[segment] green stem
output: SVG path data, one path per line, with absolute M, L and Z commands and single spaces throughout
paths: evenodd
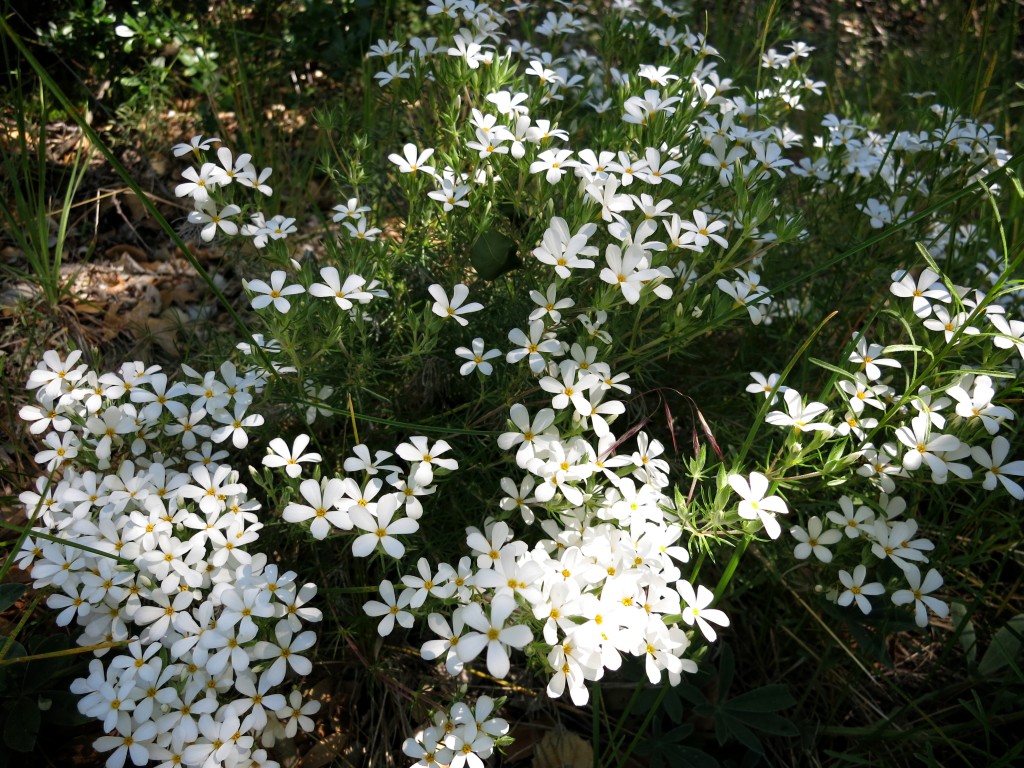
M 111 553 L 82 544 L 76 541 L 58 537 L 44 532 L 34 531 L 27 527 L 0 521 L 0 528 L 30 533 L 37 538 L 56 543 L 96 555 L 114 560 L 119 564 L 137 570 L 137 566 L 131 561 Z
M 30 527 L 37 517 L 42 506 L 44 497 L 48 494 L 53 483 L 53 479 L 51 475 L 47 481 L 39 500 L 23 526 L 14 526 L 5 522 L 4 527 L 10 527 L 21 532 L 12 547 L 2 566 L 0 566 L 0 583 L 3 582 L 14 563 L 23 544 L 29 533 Z
M 714 591 L 714 602 L 716 603 L 721 596 L 728 585 L 738 566 L 741 559 L 753 538 L 753 534 L 746 534 L 741 543 L 737 546 L 718 583 Z
M 53 658 L 67 657 L 83 653 L 90 653 L 94 651 L 125 646 L 131 641 L 127 640 L 108 641 L 93 645 L 71 648 L 63 650 L 23 656 L 10 659 L 5 658 L 7 649 L 0 653 L 0 667 L 9 665 Z
M 617 768 L 624 768 L 628 761 L 630 756 L 636 748 L 640 740 L 646 732 L 653 718 L 658 711 L 661 704 L 668 691 L 669 685 L 662 683 L 657 697 L 648 711 L 647 714 L 629 745 L 622 753 L 621 757 L 616 764 Z
M 2 649 L 0 649 L 0 664 L 3 664 L 14 643 L 16 638 L 25 625 L 39 603 L 43 597 L 43 593 L 37 593 L 30 605 L 22 614 L 18 623 L 7 638 Z
M 615 727 L 608 740 L 609 751 L 613 754 L 624 725 L 629 718 L 630 714 L 644 687 L 644 681 L 642 680 L 637 682 L 633 692 L 622 713 L 618 719 Z

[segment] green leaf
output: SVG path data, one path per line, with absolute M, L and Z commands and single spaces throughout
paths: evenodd
M 732 683 L 735 669 L 735 660 L 730 646 L 723 644 L 721 650 L 718 669 L 718 683 L 717 696 L 719 701 L 724 700 L 727 696 L 730 687 Z
M 663 699 L 662 705 L 672 722 L 676 724 L 681 723 L 683 714 L 683 704 L 681 698 L 673 687 Z
M 682 682 L 676 688 L 679 695 L 695 706 L 707 704 L 707 699 L 702 690 L 691 684 L 686 682 Z
M 24 664 L 8 665 L 0 667 L 0 693 L 10 696 L 16 693 L 16 688 L 20 686 Z M 27 651 L 21 643 L 15 640 L 10 646 L 4 660 L 11 660 L 27 655 Z M 0 650 L 7 645 L 7 638 L 0 635 Z
M 799 729 L 795 723 L 775 713 L 742 713 L 736 712 L 737 716 L 741 718 L 745 725 L 752 729 L 766 733 L 770 735 L 790 737 L 799 735 Z
M 514 241 L 494 228 L 490 228 L 481 235 L 471 247 L 470 256 L 470 262 L 481 277 L 487 280 L 493 280 L 501 275 L 518 267 L 520 263 L 516 257 L 517 245 Z
M 913 353 L 920 353 L 922 352 L 931 354 L 929 349 L 913 344 L 895 344 L 884 347 L 883 354 L 889 355 L 888 354 L 904 352 Z
M 1018 614 L 1009 620 L 1005 626 L 996 632 L 989 647 L 978 665 L 978 673 L 984 676 L 989 676 L 1014 662 L 1020 653 L 1024 636 L 1024 614 Z
M 1019 177 L 1010 168 L 1006 168 L 1006 172 L 1019 197 L 1024 198 L 1024 188 Z M 1017 83 L 1019 87 L 1021 84 Z
M 28 662 L 25 674 L 25 685 L 26 691 L 36 691 L 41 689 L 70 664 L 71 658 L 65 656 L 44 659 Z M 33 654 L 42 654 L 65 651 L 69 648 L 70 643 L 67 635 L 60 633 L 45 637 L 33 647 Z
M 928 267 L 940 277 L 943 280 L 944 284 L 946 280 L 942 271 L 932 255 L 924 245 L 922 242 L 915 242 L 915 246 L 919 253 L 925 261 Z
M 25 592 L 26 586 L 23 584 L 8 583 L 0 585 L 0 612 L 5 611 L 13 605 L 21 596 Z
M 46 720 L 60 726 L 72 727 L 88 723 L 93 719 L 84 715 L 79 711 L 77 705 L 80 697 L 67 690 L 46 690 L 41 695 L 50 701 L 51 705 L 46 713 Z
M 4 741 L 13 750 L 25 753 L 33 751 L 41 723 L 41 715 L 36 701 L 28 697 L 23 696 L 13 702 L 8 712 L 4 728 Z
M 967 608 L 963 603 L 953 602 L 950 607 L 954 626 L 960 629 L 959 640 L 969 666 L 974 667 L 977 661 L 977 641 L 975 628 L 972 621 L 967 616 Z
M 9 660 L 22 657 L 27 655 L 27 651 L 23 645 L 18 641 L 14 640 L 9 648 L 5 657 L 5 660 Z M 0 649 L 4 648 L 7 644 L 8 638 L 4 636 L 0 636 Z
M 673 764 L 687 766 L 690 768 L 719 768 L 720 764 L 715 758 L 700 749 L 689 747 L 676 747 L 673 752 L 674 759 Z
M 751 751 L 763 755 L 763 747 L 757 736 L 749 729 L 744 721 L 725 712 L 720 712 L 716 719 L 716 734 L 720 734 L 720 727 Z M 720 744 L 722 741 L 720 735 L 719 737 Z
M 773 684 L 749 691 L 729 700 L 724 706 L 735 713 L 757 713 L 774 712 L 794 706 L 796 702 L 783 684 Z
M 853 379 L 854 375 L 849 371 L 836 366 L 814 357 L 810 357 L 809 360 L 812 364 L 830 371 L 845 379 Z

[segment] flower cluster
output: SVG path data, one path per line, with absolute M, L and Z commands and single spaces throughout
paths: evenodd
M 886 593 L 882 582 L 862 583 L 867 576 L 866 560 L 896 564 L 906 587 L 891 594 L 896 605 L 914 602 L 917 625 L 927 626 L 927 607 L 940 617 L 948 614 L 948 605 L 926 594 L 942 585 L 942 576 L 932 568 L 923 578 L 920 570 L 934 544 L 925 537 L 915 538 L 919 523 L 913 518 L 901 519 L 907 502 L 893 493 L 917 474 L 926 472 L 932 484 L 945 484 L 952 477 L 971 482 L 979 470 L 983 472 L 982 489 L 1004 490 L 1017 499 L 1024 499 L 1024 489 L 1013 478 L 1024 474 L 1024 460 L 1009 461 L 1010 441 L 1001 433 L 1016 414 L 1000 401 L 997 379 L 984 372 L 964 372 L 960 365 L 948 376 L 937 370 L 912 382 L 908 391 L 897 391 L 892 374 L 905 366 L 862 332 L 855 334 L 848 358 L 854 367 L 835 383 L 841 421 L 834 423 L 827 403 L 806 400 L 798 391 L 782 385 L 777 375 L 767 378 L 757 372 L 748 390 L 781 399 L 786 409 L 770 411 L 764 419 L 770 424 L 791 430 L 793 452 L 802 452 L 805 433 L 815 448 L 833 440 L 833 471 L 842 472 L 848 467 L 882 494 L 876 509 L 845 495 L 839 499 L 840 510 L 808 518 L 807 527 L 794 526 L 790 532 L 799 542 L 793 554 L 800 560 L 814 556 L 823 563 L 832 563 L 834 546 L 840 548 L 849 561 L 859 563 L 852 573 L 839 569 L 841 606 L 855 602 L 865 614 L 872 610 L 868 597 Z M 987 302 L 984 293 L 945 283 L 942 275 L 927 267 L 916 277 L 903 269 L 892 274 L 891 294 L 908 308 L 910 319 L 935 335 L 937 345 L 957 354 L 967 348 L 960 340 L 979 336 L 972 350 L 982 343 L 980 321 L 989 321 L 989 337 L 997 353 L 1014 345 L 1003 305 Z M 955 298 L 964 309 L 951 319 L 946 308 Z M 1011 367 L 1018 363 L 1012 356 L 1003 363 Z
M 220 445 L 229 441 L 241 449 L 263 418 L 248 411 L 263 379 L 225 362 L 218 371 L 200 373 L 185 366 L 186 379 L 174 382 L 159 367 L 129 362 L 115 372 L 98 374 L 79 362 L 82 354 L 48 351 L 28 381 L 38 403 L 20 412 L 47 447 L 35 457 L 48 471 L 20 498 L 34 527 L 22 546 L 18 565 L 31 571 L 35 589 L 53 589 L 47 600 L 61 626 L 80 624 L 79 645 L 96 651 L 87 676 L 72 683 L 82 713 L 101 721 L 109 735 L 96 740 L 96 749 L 109 752 L 108 768 L 159 760 L 168 765 L 274 764 L 264 752 L 278 738 L 311 728 L 318 701 L 303 702 L 299 692 L 276 693 L 290 671 L 305 676 L 313 666 L 305 655 L 317 637 L 303 625 L 321 620 L 321 611 L 309 605 L 317 589 L 247 548 L 260 537 L 259 503 L 251 499 Z M 127 652 L 110 656 L 113 647 Z
M 196 135 L 189 142 L 176 145 L 172 148 L 176 158 L 191 154 L 202 163 L 198 168 L 190 166 L 181 173 L 185 181 L 175 186 L 176 197 L 189 197 L 195 207 L 188 217 L 189 222 L 200 227 L 200 237 L 207 242 L 212 241 L 219 230 L 227 235 L 243 234 L 252 238 L 259 248 L 265 245 L 268 239 L 278 239 L 295 230 L 294 219 L 275 217 L 268 221 L 261 213 L 253 213 L 252 222 L 240 227 L 231 217 L 242 214 L 242 207 L 233 203 L 218 205 L 217 198 L 222 196 L 224 188 L 236 184 L 253 189 L 267 196 L 272 195 L 272 189 L 266 182 L 273 170 L 265 167 L 258 175 L 251 155 L 246 153 L 235 156 L 229 148 L 222 146 L 216 150 L 217 162 L 207 161 L 205 153 L 221 142 L 219 138 Z
M 501 717 L 492 717 L 492 713 L 502 703 L 482 694 L 472 707 L 463 702 L 458 702 L 448 711 L 435 712 L 432 724 L 404 742 L 403 751 L 407 756 L 417 759 L 417 766 L 445 765 L 451 768 L 483 768 L 483 761 L 491 756 L 496 746 L 507 743 L 508 722 Z

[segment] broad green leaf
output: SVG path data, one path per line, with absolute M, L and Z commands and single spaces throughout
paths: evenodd
M 730 735 L 742 744 L 749 750 L 758 754 L 763 754 L 763 746 L 755 734 L 749 729 L 744 721 L 721 710 L 716 718 L 716 735 L 719 731 L 719 724 Z M 719 739 L 721 744 L 721 736 Z
M 0 666 L 0 695 L 12 696 L 18 692 L 16 688 L 20 686 L 23 673 L 23 664 Z M 4 660 L 10 660 L 26 656 L 27 652 L 23 645 L 15 640 L 10 646 Z M 0 649 L 6 646 L 8 638 L 0 636 Z
M 33 751 L 41 723 L 41 716 L 37 703 L 34 699 L 24 696 L 12 702 L 7 714 L 4 729 L 4 742 L 13 750 L 24 753 Z
M 773 684 L 749 691 L 729 700 L 725 705 L 730 710 L 734 712 L 754 713 L 773 712 L 794 706 L 796 702 L 783 684 Z
M 3 660 L 8 660 L 22 657 L 27 655 L 27 651 L 23 645 L 18 641 L 14 640 L 7 652 Z M 0 650 L 7 646 L 8 638 L 4 636 L 0 636 Z
M 41 659 L 27 663 L 25 673 L 25 685 L 26 691 L 36 691 L 42 689 L 57 675 L 66 668 L 72 659 L 66 656 Z M 69 640 L 66 634 L 57 633 L 44 638 L 33 647 L 33 654 L 44 654 L 68 650 L 69 646 Z
M 743 713 L 738 711 L 734 713 L 748 728 L 772 735 L 790 737 L 798 735 L 800 730 L 796 724 L 778 714 L 761 712 L 754 713 L 750 712 Z
M 673 687 L 666 695 L 663 700 L 662 705 L 664 709 L 673 723 L 677 724 L 681 723 L 683 714 L 683 706 L 681 698 Z
M 725 699 L 732 683 L 735 667 L 733 654 L 729 645 L 722 645 L 718 669 L 718 676 L 719 674 L 717 696 L 719 700 Z
M 51 705 L 46 714 L 46 720 L 58 725 L 70 727 L 81 725 L 91 721 L 90 717 L 83 715 L 78 709 L 77 705 L 80 697 L 67 690 L 46 690 L 41 695 L 50 701 Z
M 487 280 L 493 280 L 501 275 L 518 267 L 520 263 L 516 257 L 517 244 L 511 239 L 492 227 L 484 232 L 471 247 L 470 256 L 470 262 L 481 277 Z
M 0 611 L 5 611 L 13 605 L 19 599 L 26 589 L 26 585 L 9 583 L 0 585 Z
M 1018 614 L 1009 620 L 1005 626 L 996 632 L 989 647 L 978 665 L 978 672 L 985 677 L 991 675 L 1012 663 L 1020 653 L 1024 636 L 1024 614 Z

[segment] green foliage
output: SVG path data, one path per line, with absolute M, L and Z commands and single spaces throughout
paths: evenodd
M 46 636 L 36 636 L 28 649 L 18 641 L 0 637 L 0 647 L 7 647 L 7 652 L 0 661 L 0 710 L 4 719 L 3 742 L 0 746 L 0 764 L 14 764 L 12 753 L 32 753 L 42 730 L 47 727 L 80 725 L 88 721 L 76 708 L 77 698 L 68 689 L 72 676 L 79 671 L 68 655 L 61 655 L 70 648 L 67 635 L 59 633 Z
M 776 4 L 756 4 L 757 24 L 726 24 L 721 8 L 705 38 L 659 43 L 648 24 L 682 29 L 683 22 L 653 13 L 640 24 L 607 13 L 585 28 L 538 39 L 539 16 L 516 16 L 514 34 L 560 51 L 591 50 L 596 62 L 574 63 L 591 98 L 542 84 L 511 54 L 475 65 L 445 50 L 459 22 L 407 18 L 412 7 L 323 2 L 161 8 L 114 15 L 100 2 L 74 8 L 48 31 L 55 52 L 106 40 L 112 59 L 95 65 L 123 88 L 121 119 L 132 120 L 194 89 L 211 129 L 222 107 L 233 107 L 239 134 L 223 145 L 274 167 L 274 197 L 241 183 L 209 185 L 213 209 L 195 199 L 192 239 L 214 240 L 245 292 L 215 290 L 244 338 L 213 338 L 201 362 L 213 370 L 228 360 L 260 383 L 253 409 L 267 418 L 243 461 L 263 506 L 267 550 L 318 582 L 325 615 L 319 660 L 342 665 L 377 707 L 358 739 L 398 745 L 406 734 L 377 735 L 389 725 L 411 726 L 467 691 L 438 670 L 414 665 L 428 613 L 447 617 L 460 600 L 433 595 L 413 611 L 420 625 L 385 642 L 365 607 L 385 581 L 399 588 L 419 560 L 458 563 L 468 531 L 508 523 L 525 551 L 563 552 L 622 524 L 622 546 L 639 547 L 642 525 L 622 511 L 627 488 L 649 487 L 638 461 L 550 483 L 540 462 L 495 449 L 514 404 L 536 413 L 598 366 L 629 374 L 629 386 L 553 416 L 563 452 L 590 441 L 562 470 L 641 453 L 657 439 L 672 478 L 650 513 L 679 534 L 677 579 L 706 583 L 733 623 L 717 657 L 684 602 L 663 612 L 677 658 L 702 660 L 677 686 L 649 686 L 639 668 L 607 663 L 607 680 L 641 680 L 624 709 L 594 696 L 592 736 L 602 764 L 624 768 L 635 752 L 656 765 L 794 764 L 808 751 L 851 766 L 974 758 L 1008 765 L 1020 747 L 997 757 L 1021 690 L 1022 615 L 1004 599 L 1018 516 L 998 482 L 991 418 L 1012 449 L 1020 443 L 1012 404 L 1021 396 L 1017 342 L 992 318 L 1020 316 L 1022 187 L 994 128 L 969 117 L 1001 87 L 993 69 L 1012 36 L 987 9 L 984 23 L 999 45 L 968 79 L 947 85 L 942 109 L 897 92 L 819 95 L 817 60 L 794 55 L 784 75 L 759 61 L 800 35 Z M 353 526 L 326 536 L 286 518 L 308 495 L 300 479 L 260 465 L 266 442 L 307 433 L 322 459 L 304 478 L 353 480 L 361 508 L 375 504 L 379 470 L 344 470 L 356 445 L 389 452 L 415 435 L 445 440 L 460 469 L 433 471 L 418 532 L 403 541 L 403 555 L 353 556 Z M 22 146 L 3 158 L 16 205 L 6 214 L 54 307 L 65 294 L 58 272 L 68 215 L 83 164 L 75 165 L 66 182 L 56 250 L 49 246 L 51 208 L 21 128 Z M 5 668 L 8 707 L 7 746 L 29 751 L 63 667 L 41 659 Z M 676 163 L 680 182 L 631 180 L 608 198 L 544 156 L 560 146 L 609 151 L 624 168 L 646 157 Z M 549 643 L 530 600 L 518 593 L 514 617 L 534 635 L 518 683 L 543 691 L 545 678 L 563 672 L 560 644 L 594 618 L 580 614 Z M 267 123 L 258 86 L 302 68 L 306 85 L 288 105 L 315 104 L 316 141 Z M 378 29 L 397 38 L 434 33 L 440 54 L 420 59 L 406 51 L 366 57 L 360 75 L 327 97 L 314 66 L 337 78 L 363 55 Z M 556 220 L 591 246 L 596 267 L 561 274 L 543 257 Z M 649 87 L 673 109 L 636 106 L 652 97 L 638 68 L 653 61 L 677 77 Z M 538 366 L 501 358 L 509 346 L 536 350 L 547 333 L 559 341 Z M 497 91 L 524 93 L 529 119 L 495 115 Z M 462 317 L 442 304 L 462 285 L 485 310 Z M 916 292 L 944 291 L 924 315 L 904 284 L 934 272 Z M 482 112 L 500 121 L 513 138 L 481 142 Z M 446 167 L 451 188 L 465 183 L 468 206 L 438 193 Z M 542 501 L 512 492 L 525 477 L 552 493 Z M 596 407 L 611 400 L 609 433 L 597 442 Z M 199 168 L 218 159 L 212 147 L 189 153 L 182 160 Z M 990 403 L 964 415 L 958 405 L 991 388 Z M 719 35 L 724 60 L 712 79 L 706 65 Z M 107 471 L 90 445 L 77 463 Z M 906 542 L 878 542 L 906 520 Z M 963 60 L 969 35 L 961 30 L 951 61 Z M 620 269 L 621 253 L 642 255 L 643 265 Z M 906 669 L 917 655 L 934 660 L 924 672 Z M 275 34 L 284 44 L 272 57 L 259 57 Z M 613 653 L 655 654 L 634 641 Z M 727 92 L 735 113 L 712 113 Z M 628 294 L 626 273 L 648 269 Z M 155 450 L 170 435 L 161 431 L 142 447 Z M 881 99 L 899 108 L 872 112 Z

